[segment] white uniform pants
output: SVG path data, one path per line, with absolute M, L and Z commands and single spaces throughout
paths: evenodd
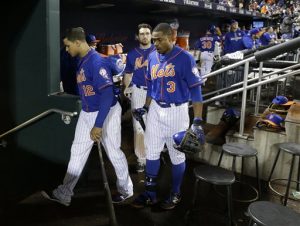
M 81 111 L 76 127 L 74 140 L 71 149 L 71 156 L 69 162 L 67 171 L 62 185 L 58 186 L 59 187 L 52 192 L 58 198 L 65 201 L 70 202 L 73 194 L 73 190 L 82 172 L 94 143 L 90 138 L 90 132 L 94 125 L 98 112 L 87 112 Z M 121 144 L 121 105 L 118 103 L 111 108 L 104 122 L 102 134 L 102 143 L 105 149 L 107 155 L 115 170 L 117 178 L 117 189 L 122 194 L 133 194 L 133 185 L 128 170 L 128 164 L 124 154 L 120 148 Z
M 146 156 L 148 160 L 156 160 L 160 158 L 160 154 L 164 147 L 164 144 L 166 144 L 168 149 L 169 154 L 172 164 L 176 165 L 180 164 L 185 161 L 185 154 L 179 151 L 173 147 L 174 143 L 173 139 L 173 135 L 178 132 L 183 131 L 188 129 L 189 125 L 188 103 L 183 104 L 179 106 L 172 106 L 167 108 L 163 108 L 158 105 L 156 101 L 152 100 L 149 108 L 149 112 L 147 118 L 145 137 Z
M 201 68 L 201 74 L 202 76 L 207 74 L 211 72 L 211 69 L 213 64 L 214 58 L 213 60 L 214 56 L 214 53 L 205 51 L 203 53 L 202 51 L 200 56 Z
M 139 122 L 133 117 L 133 121 L 134 139 L 134 148 L 135 154 L 137 157 L 137 161 L 143 164 L 147 163 L 146 162 L 146 158 L 144 142 L 144 131 L 141 126 Z M 144 106 L 146 98 L 147 92 L 148 91 L 141 88 L 136 87 L 136 85 L 133 85 L 132 90 L 131 105 L 131 109 L 141 108 Z M 144 117 L 144 121 L 146 125 L 146 117 Z

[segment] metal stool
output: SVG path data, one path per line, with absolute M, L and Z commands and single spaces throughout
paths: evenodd
M 252 185 L 248 184 L 255 192 L 256 193 L 256 197 L 252 199 L 246 200 L 233 199 L 236 201 L 243 202 L 251 202 L 255 201 L 261 197 L 261 189 L 259 176 L 258 161 L 257 154 L 257 150 L 253 148 L 246 144 L 240 143 L 227 143 L 222 146 L 222 151 L 219 159 L 218 166 L 220 166 L 224 152 L 232 156 L 233 156 L 232 169 L 233 172 L 236 173 L 236 157 L 241 157 L 242 159 L 241 172 L 241 177 L 243 176 L 244 164 L 244 158 L 249 157 L 255 157 L 256 171 L 257 185 L 257 189 L 255 189 Z M 235 181 L 241 183 L 241 179 L 240 181 Z
M 289 199 L 289 194 L 290 186 L 294 164 L 295 158 L 297 156 L 299 157 L 298 174 L 297 181 L 292 181 L 297 183 L 297 188 L 296 186 L 297 191 L 299 191 L 300 175 L 300 144 L 287 142 L 285 143 L 280 143 L 279 146 L 278 152 L 277 154 L 273 165 L 271 171 L 268 181 L 269 186 L 271 190 L 275 192 L 277 194 L 283 197 L 284 195 L 284 201 L 283 203 L 285 207 L 287 203 L 287 201 L 288 197 Z M 287 153 L 292 154 L 292 162 L 291 162 L 289 175 L 285 195 L 282 194 L 277 191 L 272 187 L 271 182 L 278 180 L 287 180 L 285 179 L 281 179 L 275 178 L 277 179 L 271 179 L 281 151 L 282 150 Z
M 299 226 L 300 222 L 300 214 L 287 207 L 274 203 L 267 201 L 258 201 L 250 204 L 248 208 L 248 213 L 250 218 L 249 225 L 250 226 L 258 225 L 259 226 Z
M 203 165 L 198 167 L 194 168 L 194 174 L 196 178 L 195 184 L 194 187 L 194 192 L 192 202 L 192 210 L 194 209 L 197 197 L 198 185 L 198 184 L 200 180 L 214 185 L 222 185 L 226 186 L 227 190 L 227 197 L 228 219 L 228 226 L 231 226 L 233 221 L 232 220 L 232 195 L 231 186 L 235 181 L 235 177 L 232 171 L 229 171 L 225 169 L 216 166 L 204 165 Z

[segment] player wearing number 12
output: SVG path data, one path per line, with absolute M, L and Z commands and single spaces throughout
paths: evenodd
M 120 148 L 121 144 L 121 131 L 120 127 L 121 121 L 121 107 L 114 94 L 111 73 L 110 62 L 98 54 L 94 49 L 90 48 L 85 39 L 85 31 L 80 27 L 68 29 L 64 39 L 64 43 L 66 50 L 72 57 L 76 56 L 80 57 L 77 74 L 77 82 L 82 103 L 82 107 L 76 127 L 75 134 L 71 149 L 71 154 L 66 173 L 62 184 L 52 191 L 43 191 L 42 195 L 46 198 L 69 207 L 73 194 L 73 190 L 80 176 L 85 165 L 94 143 L 101 141 L 105 149 L 107 155 L 115 170 L 117 178 L 117 189 L 119 193 L 113 196 L 113 202 L 121 202 L 133 195 L 133 185 L 129 175 L 126 157 Z
M 145 136 L 146 160 L 146 170 L 145 191 L 136 198 L 132 204 L 133 207 L 140 208 L 153 204 L 157 202 L 157 178 L 160 167 L 160 155 L 166 143 L 172 164 L 172 188 L 170 193 L 160 206 L 164 209 L 172 209 L 181 201 L 181 194 L 180 189 L 185 170 L 185 154 L 177 150 L 173 147 L 174 143 L 173 136 L 177 132 L 185 130 L 189 127 L 188 103 L 191 97 L 193 103 L 194 117 L 197 122 L 201 120 L 202 114 L 202 101 L 201 88 L 202 80 L 198 70 L 193 56 L 186 51 L 179 47 L 174 45 L 172 41 L 172 29 L 168 23 L 161 23 L 156 26 L 152 34 L 152 38 L 156 51 L 151 52 L 148 59 L 147 86 L 148 88 L 146 101 L 144 109 L 149 109 L 147 117 Z

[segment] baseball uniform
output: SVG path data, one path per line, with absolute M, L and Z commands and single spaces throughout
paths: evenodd
M 155 49 L 153 45 L 150 46 L 152 47 L 145 49 L 138 47 L 135 48 L 127 54 L 127 58 L 126 62 L 125 73 L 133 74 L 131 83 L 132 85 L 131 110 L 143 107 L 146 99 L 147 91 L 146 76 L 148 64 L 148 55 Z M 144 144 L 144 132 L 139 122 L 134 118 L 133 119 L 134 139 L 134 143 L 135 153 L 137 157 L 140 164 L 145 165 L 146 161 L 145 151 Z
M 93 127 L 98 127 L 102 128 L 102 143 L 105 149 L 107 155 L 115 170 L 117 178 L 117 188 L 119 192 L 124 195 L 133 195 L 133 187 L 131 179 L 129 175 L 126 157 L 120 148 L 121 142 L 121 109 L 120 105 L 113 94 L 113 85 L 111 75 L 110 62 L 106 59 L 102 58 L 95 50 L 90 50 L 87 55 L 83 57 L 79 63 L 77 74 L 77 82 L 82 103 L 82 109 L 76 126 L 75 135 L 71 150 L 71 155 L 66 174 L 62 184 L 53 191 L 53 195 L 60 200 L 62 200 L 66 203 L 70 203 L 73 195 L 73 190 L 82 172 L 94 143 L 90 137 L 90 132 Z M 106 111 L 100 95 L 105 95 L 105 92 L 110 92 L 109 96 L 112 100 Z

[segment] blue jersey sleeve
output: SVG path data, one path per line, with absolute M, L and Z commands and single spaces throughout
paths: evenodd
M 190 88 L 201 85 L 202 83 L 202 76 L 201 76 L 196 64 L 196 63 L 192 55 L 188 54 L 187 55 L 187 56 L 183 65 L 184 69 L 183 75 L 185 80 L 186 80 L 189 88 Z
M 95 91 L 99 94 L 99 102 L 100 102 L 98 114 L 95 122 L 95 126 L 101 128 L 106 117 L 112 105 L 114 98 L 113 85 L 111 75 L 111 69 L 108 61 L 106 61 L 102 60 L 102 61 L 99 60 L 94 62 L 92 69 L 92 75 L 93 83 L 95 87 Z
M 102 89 L 100 94 L 99 97 L 99 102 L 101 102 L 101 106 L 97 115 L 95 122 L 95 127 L 103 128 L 103 124 L 109 112 L 111 106 L 112 106 L 114 99 L 114 95 L 113 88 L 114 87 L 110 86 Z
M 111 77 L 111 69 L 109 65 L 107 65 L 100 61 L 96 61 L 98 62 L 94 62 L 94 65 L 92 71 L 93 83 L 95 87 L 97 92 L 101 91 L 104 88 L 108 86 L 112 86 L 113 85 Z
M 244 47 L 248 49 L 252 49 L 253 47 L 253 39 L 248 35 L 244 35 L 246 36 L 243 36 L 242 40 Z

